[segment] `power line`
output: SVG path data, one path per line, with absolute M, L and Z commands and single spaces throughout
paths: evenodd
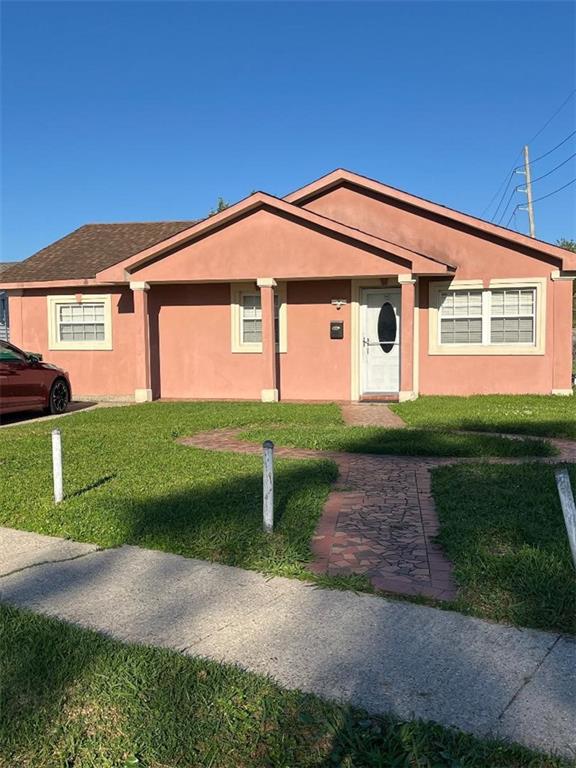
M 559 192 L 576 182 L 576 177 L 564 185 L 551 192 L 536 199 L 532 201 L 533 203 L 547 198 L 554 195 Z M 510 222 L 515 215 L 517 210 L 521 208 L 523 204 L 517 204 L 513 210 L 505 226 L 508 228 Z
M 487 205 L 482 212 L 481 217 L 482 218 L 484 217 L 485 213 L 489 210 L 493 203 L 504 187 L 506 185 L 503 195 L 504 196 L 509 185 L 514 175 L 516 169 L 513 167 L 508 175 L 504 179 L 504 180 L 490 201 Z M 497 215 L 497 211 L 501 204 L 501 200 L 500 203 L 492 219 Z
M 513 216 L 515 216 L 517 210 L 519 209 L 520 205 L 519 203 L 513 210 L 505 226 L 507 228 L 509 228 L 510 221 L 512 220 Z
M 497 217 L 511 182 L 515 173 L 523 170 L 523 166 L 515 166 L 507 178 L 507 182 L 495 211 L 490 220 L 493 222 Z M 565 143 L 576 134 L 576 130 L 570 134 L 560 143 L 542 155 L 529 162 L 530 167 L 537 161 L 549 155 Z M 576 154 L 574 153 L 561 163 L 548 172 L 533 180 L 532 183 L 540 180 L 551 174 L 571 160 Z M 497 224 L 500 224 L 506 214 L 507 211 L 515 192 L 522 186 L 520 184 L 513 189 L 501 214 Z M 500 186 L 501 191 L 503 185 Z M 494 200 L 494 196 L 491 202 Z
M 507 179 L 507 184 L 505 178 L 505 187 L 503 191 L 498 204 L 492 216 L 491 217 L 491 221 L 494 221 L 499 211 L 503 201 L 513 179 L 517 168 L 513 167 Z M 500 188 L 502 189 L 503 184 Z
M 499 220 L 498 219 L 498 223 L 499 225 L 502 221 L 506 213 L 515 193 L 517 192 L 519 186 L 515 186 L 517 187 L 514 187 L 509 197 L 505 207 L 503 210 Z
M 505 177 L 498 189 L 482 212 L 481 219 L 492 205 L 494 201 L 498 196 L 503 188 L 502 196 L 496 209 L 491 219 L 492 222 L 496 217 L 514 175 L 517 169 L 516 164 L 523 151 L 520 151 L 514 160 L 514 164 L 510 172 Z M 567 97 L 542 127 L 527 143 L 530 144 L 541 134 L 562 110 L 574 95 L 576 92 L 575 88 Z M 568 140 L 576 131 L 568 137 L 556 147 L 532 161 L 532 163 L 548 155 Z
M 533 202 L 536 202 L 547 198 L 561 191 L 576 182 L 576 178 L 575 178 L 570 181 L 562 186 L 551 192 L 547 194 L 533 200 Z
M 537 157 L 530 161 L 530 165 L 532 165 L 536 162 L 542 159 L 552 153 L 564 144 L 576 134 L 576 129 L 558 144 L 554 147 L 545 153 Z M 517 167 L 521 168 L 522 166 Z
M 563 166 L 576 156 L 576 152 L 575 152 L 558 165 L 546 173 L 532 180 L 532 184 L 550 175 Z
M 528 145 L 532 143 L 548 126 L 570 100 L 576 92 L 575 88 L 567 97 L 560 106 L 553 114 L 540 130 L 527 142 Z

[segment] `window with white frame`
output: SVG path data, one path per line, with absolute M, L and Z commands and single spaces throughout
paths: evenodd
M 262 320 L 261 299 L 260 294 L 253 294 L 243 293 L 241 305 L 241 344 L 253 344 L 262 342 Z M 279 338 L 279 308 L 280 304 L 278 294 L 275 294 L 275 336 L 278 341 Z
M 48 307 L 49 349 L 84 350 L 112 349 L 111 314 L 111 295 L 80 295 L 67 296 L 48 296 Z
M 57 329 L 58 340 L 62 342 L 73 341 L 103 341 L 105 337 L 105 302 L 97 302 L 89 303 L 58 304 Z
M 439 309 L 440 323 L 440 344 L 482 344 L 482 291 L 472 290 L 470 291 L 445 291 L 440 294 L 440 305 Z
M 486 348 L 500 349 L 502 353 L 530 348 L 542 354 L 543 334 L 538 326 L 544 322 L 539 296 L 544 290 L 545 284 L 519 286 L 513 285 L 486 289 L 479 288 L 445 289 L 440 287 L 436 289 L 431 306 L 437 309 L 437 329 L 431 342 L 433 352 L 436 344 L 450 353 L 450 348 L 470 347 L 470 353 L 491 353 Z
M 490 340 L 491 344 L 533 344 L 535 339 L 535 289 L 531 288 L 524 289 L 504 289 L 491 291 L 491 309 Z
M 230 283 L 231 295 L 231 350 L 235 353 L 262 353 L 262 311 L 260 290 L 254 282 L 237 283 Z M 275 328 L 276 348 L 278 352 L 283 353 L 287 352 L 287 287 L 285 282 L 279 282 L 274 288 L 275 316 Z

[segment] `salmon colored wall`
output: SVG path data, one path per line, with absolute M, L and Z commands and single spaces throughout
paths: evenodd
M 570 282 L 548 280 L 547 293 L 546 353 L 542 355 L 484 356 L 428 355 L 428 278 L 419 278 L 420 329 L 419 394 L 443 394 L 466 395 L 477 393 L 550 393 L 552 389 L 570 389 L 572 361 L 571 344 L 571 311 Z M 490 279 L 548 277 L 558 266 L 552 259 L 540 260 L 496 242 L 478 237 L 456 228 L 441 225 L 434 221 L 343 186 L 305 205 L 309 209 L 380 236 L 402 245 L 449 261 L 457 266 L 454 280 L 483 280 L 486 288 Z
M 229 283 L 216 284 L 160 285 L 152 286 L 149 295 L 150 335 L 152 370 L 152 388 L 154 397 L 173 398 L 215 398 L 260 399 L 263 378 L 262 355 L 257 353 L 231 353 L 231 316 Z
M 281 399 L 350 399 L 350 304 L 337 311 L 330 300 L 341 297 L 350 302 L 350 280 L 334 278 L 340 274 L 348 276 L 390 275 L 410 271 L 402 265 L 262 210 L 134 273 L 133 278 L 153 282 L 148 295 L 150 330 L 151 383 L 154 397 L 259 399 L 266 382 L 261 353 L 231 353 L 230 283 L 160 284 L 153 281 L 209 280 L 219 276 L 247 281 L 258 277 L 333 276 L 326 280 L 295 280 L 288 283 L 287 352 L 277 356 L 278 385 Z M 133 397 L 135 388 L 142 387 L 135 370 L 138 323 L 131 289 L 97 286 L 93 288 L 32 290 L 10 297 L 11 338 L 19 347 L 42 353 L 45 359 L 69 371 L 75 396 L 87 395 Z M 549 393 L 553 389 L 571 388 L 571 282 L 547 280 L 546 355 L 482 356 L 428 355 L 428 278 L 419 278 L 419 390 L 420 394 Z M 557 263 L 533 258 L 500 243 L 468 234 L 343 187 L 307 204 L 312 210 L 458 265 L 455 280 L 508 278 L 548 277 Z M 52 351 L 48 349 L 47 294 L 113 293 L 113 349 L 109 351 Z M 329 339 L 330 320 L 344 321 L 344 340 Z
M 59 366 L 69 373 L 74 399 L 80 399 L 84 395 L 133 398 L 135 383 L 133 339 L 135 332 L 135 318 L 133 310 L 132 290 L 98 287 L 93 289 L 83 288 L 58 289 L 51 291 L 26 291 L 21 297 L 13 296 L 9 297 L 11 322 L 10 337 L 14 344 L 28 351 L 41 353 L 45 361 Z M 112 350 L 80 351 L 50 350 L 48 346 L 47 295 L 73 295 L 77 292 L 85 294 L 112 293 Z M 12 314 L 20 317 L 20 321 L 14 324 Z
M 558 262 L 550 258 L 547 262 L 534 258 L 528 258 L 523 253 L 514 250 L 511 244 L 498 243 L 469 233 L 453 226 L 442 225 L 431 219 L 350 189 L 342 187 L 304 205 L 309 209 L 357 228 L 433 257 L 446 260 L 457 267 L 456 279 L 464 280 L 469 279 L 549 275 L 551 270 L 560 268 Z
M 571 350 L 566 343 L 556 380 L 552 377 L 555 366 L 555 344 L 562 344 L 562 340 L 571 339 L 571 302 L 567 300 L 563 286 L 572 284 L 568 282 L 548 280 L 547 287 L 546 350 L 544 355 L 502 355 L 488 356 L 428 355 L 428 298 L 430 281 L 421 278 L 419 295 L 420 345 L 420 395 L 517 394 L 548 394 L 554 389 L 571 389 Z M 556 328 L 558 334 L 555 339 L 555 305 L 557 311 L 562 307 L 561 313 L 566 319 L 566 328 Z
M 572 281 L 559 280 L 553 281 L 554 291 L 554 308 L 553 331 L 554 355 L 553 389 L 570 389 L 572 377 L 572 319 L 573 285 Z
M 265 210 L 261 210 L 185 247 L 178 251 L 132 272 L 132 279 L 142 281 L 248 280 L 255 280 L 259 277 L 273 277 L 277 279 L 296 278 L 344 277 L 399 274 L 410 272 L 410 264 L 372 254 L 367 250 L 316 231 L 310 227 L 298 224 Z
M 155 397 L 172 398 L 210 398 L 260 399 L 265 377 L 263 356 L 259 353 L 232 353 L 231 345 L 230 283 L 219 284 L 153 285 L 149 294 L 150 334 L 152 369 L 152 388 Z M 289 283 L 287 299 L 288 352 L 276 355 L 280 396 L 285 399 L 350 399 L 349 305 L 338 311 L 330 303 L 333 298 L 350 299 L 350 281 Z M 329 339 L 330 320 L 345 320 L 345 339 L 340 341 Z
M 288 352 L 280 356 L 280 397 L 286 399 L 350 400 L 351 356 L 350 327 L 350 281 L 326 281 L 288 282 L 288 303 L 287 314 L 288 336 Z M 330 321 L 344 322 L 344 340 L 330 339 Z M 339 310 L 331 304 L 332 299 L 345 299 L 348 303 Z

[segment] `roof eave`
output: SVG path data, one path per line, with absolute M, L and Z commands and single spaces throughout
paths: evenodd
M 417 267 L 414 271 L 419 274 L 445 274 L 455 269 L 454 265 L 411 251 L 406 248 L 353 228 L 297 206 L 263 192 L 257 192 L 221 212 L 199 222 L 191 227 L 100 272 L 96 276 L 97 280 L 129 281 L 132 273 L 141 268 L 151 260 L 157 258 L 179 246 L 192 242 L 195 238 L 209 234 L 225 224 L 232 224 L 236 220 L 261 208 L 271 208 L 300 219 L 324 229 L 379 250 L 413 264 L 416 262 Z
M 95 278 L 70 278 L 70 279 L 38 281 L 40 280 L 4 282 L 0 281 L 0 290 L 11 292 L 27 289 L 41 289 L 64 288 L 99 286 L 108 284 L 112 286 L 112 282 L 107 283 Z

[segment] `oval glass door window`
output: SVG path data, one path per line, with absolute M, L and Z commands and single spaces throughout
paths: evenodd
M 379 314 L 377 327 L 379 344 L 384 353 L 388 353 L 392 351 L 397 333 L 397 321 L 393 306 L 389 302 L 385 302 L 382 306 Z

